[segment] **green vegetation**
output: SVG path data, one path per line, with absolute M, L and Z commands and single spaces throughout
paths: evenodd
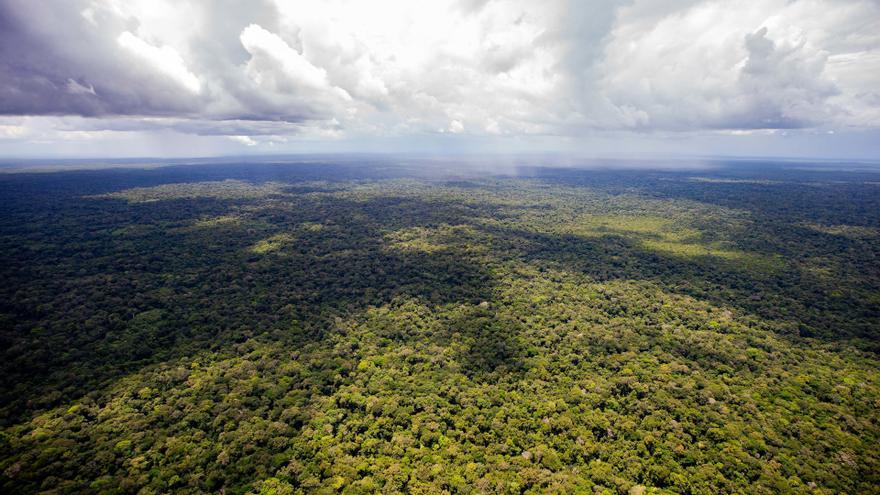
M 256 185 L 236 180 L 226 180 L 224 181 L 188 183 L 171 184 L 149 187 L 134 188 L 102 195 L 107 198 L 120 199 L 133 203 L 144 203 L 170 199 L 194 199 L 201 198 L 234 199 L 251 199 L 267 197 L 279 192 L 279 184 L 267 183 Z
M 280 233 L 261 240 L 254 244 L 250 249 L 253 253 L 260 254 L 264 254 L 279 250 L 287 244 L 294 241 L 294 237 L 292 235 L 285 233 Z
M 535 170 L 526 178 L 475 177 L 463 179 L 420 177 L 405 169 L 250 165 L 7 176 L 0 181 L 0 245 L 5 255 L 0 291 L 1 389 L 0 490 L 5 493 L 200 493 L 261 494 L 338 493 L 865 494 L 880 493 L 880 245 L 880 190 L 861 175 L 726 170 L 698 180 L 688 174 Z
M 704 234 L 696 229 L 688 227 L 675 227 L 673 220 L 649 215 L 642 216 L 620 215 L 588 215 L 563 228 L 566 233 L 596 238 L 608 235 L 617 235 L 637 241 L 642 248 L 658 251 L 664 254 L 689 258 L 704 256 L 719 258 L 716 262 L 727 261 L 731 264 L 754 270 L 775 268 L 778 264 L 777 259 L 763 259 L 760 255 L 749 253 L 726 247 L 727 243 L 717 241 L 703 242 Z

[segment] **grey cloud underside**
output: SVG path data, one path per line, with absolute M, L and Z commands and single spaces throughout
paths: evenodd
M 177 87 L 149 71 L 120 59 L 119 51 L 103 33 L 87 29 L 76 2 L 29 3 L 7 2 L 0 9 L 0 113 L 8 115 L 79 115 L 91 117 L 109 115 L 184 115 L 198 112 L 200 102 L 182 95 Z M 71 90 L 76 87 L 89 88 L 93 91 Z
M 210 31 L 201 31 L 194 42 L 193 67 L 211 76 L 211 84 L 200 94 L 192 94 L 182 89 L 178 83 L 151 69 L 121 48 L 117 42 L 117 33 L 137 27 L 137 20 L 119 18 L 104 14 L 93 25 L 81 14 L 88 2 L 71 1 L 38 3 L 15 0 L 0 4 L 0 115 L 74 115 L 88 117 L 137 116 L 252 121 L 297 122 L 326 117 L 323 113 L 307 104 L 280 105 L 269 96 L 255 90 L 237 69 L 248 57 L 238 39 L 243 23 L 253 20 L 272 26 L 275 16 L 268 2 L 253 2 L 248 9 L 241 2 L 227 1 L 214 3 L 215 9 L 206 9 L 207 17 L 201 22 L 212 27 Z M 148 123 L 143 128 L 154 127 Z
M 169 117 L 157 118 L 131 117 L 117 116 L 98 119 L 66 116 L 55 127 L 65 131 L 114 131 L 125 132 L 148 131 L 170 131 L 201 136 L 270 136 L 296 134 L 302 131 L 304 124 L 300 123 L 287 121 L 230 119 L 225 120 Z M 331 130 L 340 129 L 338 125 L 331 124 L 326 127 Z

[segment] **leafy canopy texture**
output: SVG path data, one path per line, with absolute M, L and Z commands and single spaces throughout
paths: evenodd
M 379 166 L 247 164 L 0 176 L 0 244 L 5 260 L 0 267 L 0 400 L 0 486 L 5 493 L 197 494 L 404 493 L 801 494 L 880 493 L 880 346 L 880 189 L 876 173 L 788 169 L 782 165 L 724 167 L 698 173 L 528 169 L 517 178 L 470 174 L 451 178 L 390 164 Z

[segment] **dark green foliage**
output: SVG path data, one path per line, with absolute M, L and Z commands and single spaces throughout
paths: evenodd
M 880 493 L 880 366 L 880 188 L 875 174 L 725 168 L 703 173 L 610 172 L 534 169 L 519 178 L 474 177 L 452 181 L 391 166 L 374 169 L 312 164 L 305 166 L 250 165 L 24 175 L 0 177 L 2 273 L 0 320 L 3 431 L 0 439 L 0 491 L 7 493 L 527 493 L 678 493 L 683 494 Z

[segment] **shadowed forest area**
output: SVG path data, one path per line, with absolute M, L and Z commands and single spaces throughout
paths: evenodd
M 793 494 L 880 493 L 880 170 L 826 170 L 814 165 L 789 163 L 718 163 L 703 169 L 664 171 L 524 167 L 495 173 L 376 162 L 372 163 L 228 164 L 1 175 L 0 185 L 0 247 L 3 253 L 0 292 L 0 486 L 5 493 L 420 493 Z

